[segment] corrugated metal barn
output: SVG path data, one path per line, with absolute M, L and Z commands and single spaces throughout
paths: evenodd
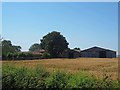
M 93 48 L 86 49 L 81 51 L 80 53 L 80 57 L 84 57 L 97 58 L 115 58 L 116 56 L 116 52 L 112 50 L 102 48 L 98 47 L 91 47 Z

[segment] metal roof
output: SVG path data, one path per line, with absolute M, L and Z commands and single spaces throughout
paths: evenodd
M 107 49 L 95 46 L 84 50 L 81 50 L 81 52 L 86 51 L 96 50 L 94 49 L 98 50 L 96 49 L 108 51 L 117 52 L 109 49 Z

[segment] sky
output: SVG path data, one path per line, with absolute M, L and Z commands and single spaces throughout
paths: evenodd
M 40 43 L 40 39 L 44 36 L 50 32 L 55 31 L 61 32 L 61 34 L 65 37 L 69 44 L 69 48 L 73 48 L 78 47 L 82 50 L 85 49 L 95 46 L 97 46 L 117 51 L 118 49 L 118 3 L 116 2 L 65 2 L 35 2 L 7 2 L 9 3 L 6 2 L 2 3 L 2 35 L 4 39 L 11 40 L 13 45 L 19 45 L 22 47 L 22 51 L 27 51 L 33 43 Z

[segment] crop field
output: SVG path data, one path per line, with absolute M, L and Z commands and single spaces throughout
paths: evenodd
M 9 86 L 6 88 L 17 88 L 15 87 L 24 88 L 33 88 L 31 87 L 38 88 L 43 88 L 41 89 L 50 88 L 58 88 L 63 89 L 68 87 L 75 88 L 98 88 L 111 88 L 118 87 L 117 83 L 118 77 L 118 59 L 116 58 L 79 58 L 75 59 L 50 59 L 32 60 L 25 60 L 7 61 L 2 61 L 3 77 L 2 75 L 3 83 L 3 87 L 6 86 L 4 87 Z
M 45 68 L 49 71 L 59 70 L 63 70 L 73 73 L 81 71 L 83 71 L 90 74 L 94 75 L 99 78 L 103 76 L 105 74 L 109 75 L 110 77 L 111 75 L 111 78 L 116 80 L 118 77 L 118 59 L 116 58 L 111 58 L 113 59 L 109 58 L 79 58 L 77 59 L 50 59 L 34 60 L 27 60 L 11 61 L 4 61 L 3 60 L 2 65 L 9 64 L 13 64 L 18 67 L 23 66 L 30 68 L 34 68 L 37 65 L 39 65 Z

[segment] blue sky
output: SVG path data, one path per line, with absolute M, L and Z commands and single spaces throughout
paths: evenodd
M 16 3 L 10 2 L 12 3 L 3 3 L 2 6 L 2 27 L 3 31 L 2 32 L 2 36 L 6 39 L 11 40 L 14 45 L 19 45 L 21 46 L 23 51 L 28 50 L 31 45 L 35 43 L 40 43 L 40 40 L 43 36 L 52 31 L 57 31 L 61 32 L 62 35 L 64 35 L 69 43 L 69 47 L 71 48 L 78 47 L 82 49 L 85 49 L 94 46 L 98 46 L 114 50 L 118 50 L 118 3 L 116 2 L 102 2 L 104 3 L 86 2 L 87 3 L 80 2 L 72 3 L 74 2 L 55 3 L 51 2 L 47 3 L 40 2 L 38 3 L 28 2 L 24 3 L 20 2 Z

